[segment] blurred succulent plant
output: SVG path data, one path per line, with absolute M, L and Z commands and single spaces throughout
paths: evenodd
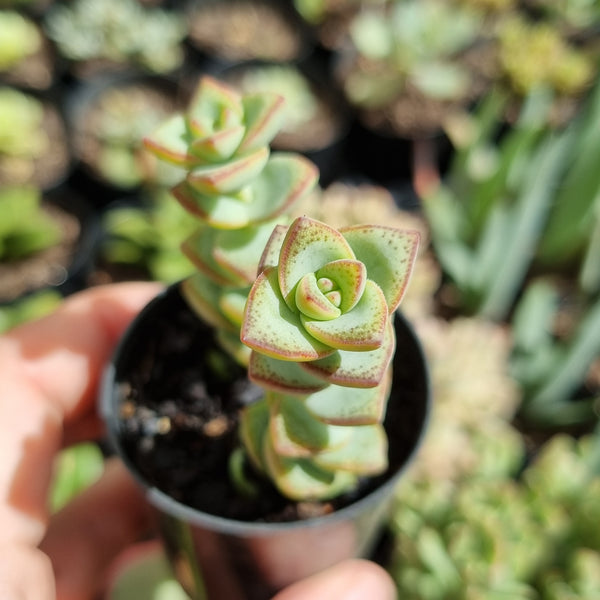
M 592 32 L 600 21 L 600 2 L 597 0 L 525 0 L 525 6 L 540 14 L 546 19 L 554 23 L 566 33 L 576 38 L 580 37 L 582 33 Z
M 598 125 L 599 96 L 597 88 L 588 98 L 588 104 L 567 127 L 557 133 L 549 129 L 548 119 L 553 103 L 553 95 L 539 89 L 529 95 L 514 126 L 503 136 L 497 137 L 508 102 L 507 96 L 500 93 L 489 94 L 471 120 L 461 121 L 457 130 L 468 139 L 454 138 L 457 150 L 445 181 L 426 196 L 423 203 L 437 255 L 445 272 L 454 283 L 453 300 L 466 312 L 476 312 L 494 319 L 504 319 L 512 307 L 531 265 L 542 261 L 536 257 L 537 247 L 546 265 L 564 265 L 568 256 L 574 257 L 586 247 L 595 248 L 595 209 L 599 185 L 596 165 L 599 155 L 598 142 L 591 133 Z M 588 251 L 590 275 L 597 263 Z
M 39 318 L 51 312 L 59 306 L 62 301 L 62 295 L 58 292 L 54 290 L 42 290 L 31 294 L 7 304 L 0 305 L 0 333 L 4 333 L 20 324 Z
M 0 91 L 0 165 L 9 161 L 14 169 L 25 168 L 31 159 L 38 157 L 49 148 L 49 139 L 42 127 L 42 123 L 44 114 L 42 102 L 32 96 L 10 87 L 2 87 Z
M 14 67 L 25 58 L 34 54 L 41 48 L 42 42 L 41 35 L 34 23 L 15 11 L 0 11 L 0 72 L 9 70 Z
M 38 189 L 31 187 L 6 187 L 0 190 L 0 261 L 11 261 L 35 253 L 56 243 L 60 238 L 60 230 L 55 221 L 41 208 L 41 195 Z
M 77 0 L 69 4 L 55 4 L 49 11 L 44 22 L 45 31 L 56 44 L 61 54 L 74 61 L 85 61 L 103 59 L 117 63 L 138 65 L 154 73 L 167 73 L 182 65 L 184 56 L 182 43 L 187 31 L 184 20 L 177 14 L 158 8 L 147 8 L 135 0 Z
M 592 598 L 597 590 L 598 578 L 593 568 L 600 558 L 600 545 L 594 521 L 597 512 L 593 501 L 600 482 L 598 471 L 598 440 L 590 436 L 577 441 L 566 436 L 557 436 L 548 442 L 518 480 L 507 475 L 491 478 L 471 477 L 457 486 L 449 486 L 432 479 L 407 485 L 399 492 L 393 524 L 396 551 L 391 570 L 403 598 L 425 600 L 511 597 L 526 600 L 553 598 Z
M 520 96 L 526 95 L 537 87 L 546 87 L 553 90 L 560 95 L 577 95 L 592 83 L 596 70 L 594 59 L 583 50 L 579 50 L 562 36 L 560 31 L 547 22 L 529 22 L 522 15 L 516 15 L 502 21 L 498 34 L 499 44 L 499 61 L 503 73 L 513 90 Z
M 144 81 L 129 80 L 117 81 L 103 89 L 81 108 L 75 127 L 75 148 L 79 157 L 97 176 L 115 186 L 126 189 L 130 189 L 144 184 L 168 185 L 182 175 L 176 169 L 156 160 L 146 152 L 142 144 L 144 135 L 153 129 L 169 115 L 176 105 L 171 93 Z
M 462 101 L 470 97 L 474 90 L 474 72 L 461 63 L 458 58 L 481 38 L 481 17 L 474 11 L 434 0 L 410 1 L 392 3 L 389 7 L 378 9 L 372 8 L 358 13 L 350 25 L 350 34 L 354 56 L 348 51 L 342 51 L 339 71 L 347 97 L 352 104 L 365 108 L 375 109 L 393 105 L 397 98 L 415 89 L 422 97 L 441 102 Z
M 196 226 L 182 206 L 175 202 L 165 188 L 145 194 L 145 201 L 140 205 L 114 206 L 108 209 L 104 217 L 106 236 L 101 252 L 104 261 L 109 265 L 128 265 L 140 268 L 147 277 L 167 283 L 172 283 L 191 275 L 193 268 L 189 261 L 180 251 L 180 241 L 190 235 Z

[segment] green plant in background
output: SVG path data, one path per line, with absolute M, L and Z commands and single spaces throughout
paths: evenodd
M 589 296 L 578 289 L 555 280 L 541 278 L 529 283 L 518 305 L 512 323 L 514 345 L 511 359 L 512 373 L 524 389 L 524 396 L 521 416 L 527 424 L 544 427 L 568 426 L 594 423 L 598 419 L 597 410 L 600 399 L 600 380 L 592 378 L 592 366 L 600 360 L 600 287 L 595 295 Z
M 595 71 L 594 58 L 584 50 L 580 50 L 566 40 L 559 30 L 547 22 L 530 22 L 520 14 L 503 20 L 498 32 L 499 48 L 499 61 L 503 75 L 507 79 L 511 89 L 520 96 L 525 96 L 537 87 L 545 87 L 552 90 L 560 96 L 574 96 L 581 93 L 592 82 Z
M 584 143 L 598 154 L 589 141 L 590 132 L 598 126 L 598 91 L 589 98 L 590 106 L 563 130 L 556 132 L 548 130 L 547 119 L 553 100 L 553 95 L 539 89 L 530 94 L 522 109 L 518 120 L 506 135 L 497 138 L 508 98 L 500 93 L 490 94 L 479 108 L 474 121 L 462 122 L 461 135 L 468 131 L 468 140 L 463 144 L 456 138 L 457 150 L 446 181 L 424 199 L 423 206 L 431 227 L 433 243 L 445 272 L 453 282 L 454 301 L 463 311 L 477 313 L 499 320 L 507 316 L 536 256 L 537 248 L 565 247 L 564 232 L 574 248 L 586 243 L 580 236 L 594 226 L 592 220 L 583 224 L 582 219 L 593 215 L 598 189 L 596 159 L 580 152 L 580 145 Z
M 62 55 L 74 61 L 84 61 L 103 59 L 119 63 L 138 65 L 154 73 L 167 73 L 182 65 L 184 56 L 182 44 L 187 32 L 185 23 L 180 15 L 158 8 L 149 8 L 134 0 L 77 0 L 69 4 L 56 3 L 50 10 L 45 18 L 44 27 L 48 35 L 56 44 Z
M 144 135 L 155 128 L 173 110 L 173 102 L 166 94 L 140 83 L 133 82 L 109 87 L 97 96 L 78 128 L 77 147 L 84 161 L 101 177 L 116 186 L 124 188 L 133 188 L 145 183 L 167 185 L 180 178 L 180 173 L 176 168 L 157 161 L 145 151 L 142 142 Z
M 25 181 L 33 174 L 34 166 L 34 160 L 38 158 L 48 150 L 50 141 L 43 127 L 44 108 L 42 102 L 36 98 L 11 87 L 0 87 L 0 180 Z
M 441 100 L 456 100 L 468 94 L 473 83 L 471 71 L 454 59 L 480 38 L 481 21 L 476 12 L 432 0 L 421 1 L 411 0 L 405 2 L 396 2 L 386 9 L 375 9 L 365 10 L 357 14 L 350 27 L 350 36 L 358 57 L 344 78 L 344 89 L 350 101 L 360 106 L 380 107 L 390 103 L 409 86 L 417 88 L 425 96 Z
M 600 2 L 597 0 L 526 0 L 524 5 L 542 14 L 544 18 L 554 23 L 566 32 L 566 34 L 572 35 L 577 38 L 589 31 L 593 33 L 594 28 L 600 23 Z
M 37 188 L 28 186 L 26 187 L 6 187 L 0 190 L 0 261 L 10 261 L 25 257 L 40 251 L 53 245 L 60 240 L 60 230 L 55 221 L 44 212 L 41 207 L 41 194 Z
M 24 59 L 36 53 L 41 47 L 42 39 L 40 33 L 34 23 L 15 11 L 0 11 L 0 71 L 6 71 L 16 66 Z
M 122 265 L 132 265 L 140 268 L 151 279 L 171 284 L 190 275 L 193 269 L 189 260 L 180 251 L 180 241 L 190 236 L 196 225 L 182 206 L 174 201 L 167 190 L 160 189 L 146 195 L 145 200 L 141 206 L 116 206 L 109 209 L 104 217 L 104 224 L 107 235 L 101 250 L 103 259 L 109 264 Z
M 483 475 L 468 479 L 455 486 L 442 486 L 433 481 L 407 485 L 399 495 L 393 526 L 396 537 L 396 556 L 391 570 L 403 598 L 425 600 L 459 600 L 471 598 L 513 598 L 521 600 L 543 600 L 573 598 L 594 598 L 600 590 L 596 568 L 600 560 L 600 541 L 596 524 L 598 509 L 595 498 L 600 488 L 598 469 L 598 440 L 592 436 L 576 441 L 567 436 L 558 436 L 550 440 L 518 479 Z
M 62 301 L 61 294 L 53 290 L 43 290 L 30 294 L 23 298 L 6 305 L 0 305 L 0 333 L 3 333 L 18 325 L 41 317 L 51 312 L 59 306 Z

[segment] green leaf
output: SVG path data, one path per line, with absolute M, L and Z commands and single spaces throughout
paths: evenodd
M 281 360 L 253 351 L 250 356 L 248 375 L 252 381 L 268 389 L 289 394 L 310 394 L 327 387 L 328 383 L 321 378 L 306 371 L 301 367 L 302 363 Z
M 282 297 L 279 287 L 276 268 L 267 268 L 258 277 L 251 289 L 248 299 L 241 335 L 242 342 L 257 351 L 282 360 L 300 361 L 315 360 L 331 353 L 332 349 L 308 335 L 300 322 L 298 314 L 289 309 Z
M 384 226 L 372 225 L 360 225 L 341 228 L 340 231 L 351 247 L 357 259 L 365 264 L 368 278 L 374 281 L 382 290 L 390 312 L 396 310 L 406 290 L 417 255 L 420 239 L 419 232 L 411 230 L 406 231 Z
M 308 273 L 302 277 L 296 288 L 295 295 L 295 305 L 301 313 L 308 318 L 319 320 L 329 320 L 337 318 L 341 315 L 341 310 L 331 302 L 319 287 L 315 273 Z
M 345 313 L 353 309 L 361 298 L 366 285 L 367 275 L 367 271 L 365 265 L 361 262 L 357 260 L 342 259 L 330 262 L 325 265 L 314 274 L 319 279 L 324 278 L 332 281 L 339 290 L 341 294 L 341 302 L 339 306 L 340 310 Z
M 270 433 L 273 446 L 278 455 L 294 458 L 307 457 L 329 448 L 339 448 L 347 443 L 352 436 L 352 428 L 326 424 L 316 419 L 306 408 L 302 400 L 297 397 L 280 394 L 269 394 L 268 399 L 270 407 Z
M 150 152 L 159 158 L 174 165 L 186 168 L 193 166 L 199 161 L 188 154 L 188 146 L 190 141 L 190 137 L 185 119 L 182 114 L 175 114 L 165 121 L 150 135 L 143 139 L 143 145 Z
M 220 299 L 223 292 L 223 287 L 216 284 L 210 279 L 198 271 L 181 282 L 181 292 L 190 307 L 202 318 L 208 323 L 214 326 L 218 329 L 223 329 L 227 331 L 236 332 L 239 330 L 238 326 L 230 321 L 219 309 Z
M 315 272 L 329 262 L 341 259 L 355 259 L 354 253 L 342 235 L 335 229 L 324 223 L 305 217 L 299 217 L 293 222 L 288 231 L 281 249 L 278 269 L 281 292 L 291 309 L 295 309 L 295 300 L 294 295 L 295 287 L 305 274 Z
M 211 163 L 224 161 L 230 158 L 237 149 L 245 133 L 245 129 L 241 124 L 234 127 L 216 132 L 212 135 L 205 137 L 197 138 L 192 141 L 189 147 L 190 152 L 207 162 Z
M 240 151 L 250 151 L 268 145 L 279 131 L 284 123 L 285 115 L 285 101 L 282 96 L 272 93 L 245 94 L 242 100 L 244 108 L 246 134 L 240 146 Z
M 236 273 L 238 277 L 250 285 L 256 278 L 258 264 L 266 244 L 270 237 L 275 226 L 275 222 L 271 221 L 264 223 L 250 226 L 250 227 L 233 230 L 220 231 L 215 235 L 213 256 L 218 263 L 229 272 Z
M 202 223 L 195 232 L 191 235 L 182 243 L 181 248 L 182 252 L 193 264 L 196 268 L 219 285 L 229 285 L 240 286 L 249 285 L 249 278 L 223 261 L 219 261 L 215 256 L 215 252 L 217 248 L 216 241 L 220 231 Z
M 392 319 L 388 319 L 384 334 L 383 342 L 380 347 L 373 350 L 360 352 L 339 350 L 324 358 L 299 365 L 303 370 L 330 383 L 342 386 L 367 388 L 379 385 L 387 370 L 395 348 L 395 336 Z
M 240 412 L 240 421 L 239 432 L 245 448 L 254 466 L 260 471 L 264 471 L 265 467 L 263 452 L 263 439 L 268 436 L 269 420 L 269 406 L 264 398 L 247 406 Z
M 262 171 L 269 157 L 269 147 L 263 147 L 245 155 L 237 157 L 224 163 L 214 164 L 194 168 L 187 176 L 186 180 L 193 189 L 201 193 L 210 195 L 217 194 L 224 195 L 236 192 L 249 183 Z
M 215 131 L 241 124 L 244 112 L 241 97 L 234 89 L 212 77 L 203 76 L 189 104 L 188 115 L 190 122 L 196 122 L 199 129 L 196 134 L 209 135 Z
M 327 423 L 339 425 L 365 425 L 379 423 L 383 417 L 391 383 L 391 371 L 382 378 L 378 386 L 370 388 L 360 388 L 342 387 L 335 385 L 330 385 L 322 390 L 305 397 L 304 401 L 307 408 L 315 417 Z
M 341 427 L 340 429 L 346 430 L 351 434 L 351 438 L 347 440 L 345 444 L 335 447 L 328 447 L 328 449 L 318 453 L 314 458 L 315 463 L 324 468 L 334 470 L 340 469 L 362 476 L 371 476 L 382 473 L 388 466 L 387 454 L 388 450 L 387 438 L 383 425 L 377 424 L 375 425 L 365 425 L 353 427 Z
M 389 316 L 388 309 L 383 293 L 377 284 L 368 279 L 366 283 L 365 290 L 358 304 L 350 311 L 332 320 L 325 321 L 313 320 L 300 313 L 300 319 L 303 326 L 312 336 L 327 346 L 341 350 L 362 351 L 374 350 L 382 345 L 384 337 L 384 333 Z
M 279 257 L 282 245 L 288 230 L 288 226 L 280 224 L 274 228 L 270 237 L 266 244 L 258 266 L 258 271 L 259 273 L 268 267 L 276 267 L 279 262 Z
M 296 459 L 280 457 L 275 452 L 269 440 L 269 436 L 264 437 L 264 453 L 267 469 L 278 489 L 287 497 L 293 500 L 324 500 L 335 497 L 348 490 L 356 486 L 356 476 L 347 472 L 339 471 L 333 473 L 317 466 L 309 459 Z

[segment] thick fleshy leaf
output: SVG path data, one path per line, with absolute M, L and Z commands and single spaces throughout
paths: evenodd
M 334 470 L 341 469 L 362 476 L 372 476 L 384 472 L 388 465 L 387 455 L 388 451 L 387 437 L 384 429 L 381 424 L 344 428 L 352 433 L 352 437 L 346 444 L 336 447 L 331 447 L 324 451 L 317 454 L 314 458 L 315 463 L 324 468 Z
M 276 267 L 279 261 L 279 254 L 288 229 L 287 225 L 278 224 L 273 230 L 264 248 L 258 267 L 258 274 L 268 267 Z
M 240 145 L 240 152 L 253 150 L 268 145 L 279 131 L 284 123 L 285 117 L 285 101 L 282 96 L 272 93 L 261 93 L 243 95 L 242 101 L 244 109 L 244 114 L 246 133 L 244 138 Z
M 262 147 L 250 153 L 237 157 L 227 162 L 195 168 L 189 173 L 186 180 L 193 189 L 204 194 L 232 194 L 253 180 L 263 169 L 269 157 L 269 147 Z
M 239 432 L 248 456 L 255 467 L 260 471 L 265 470 L 263 454 L 264 438 L 268 436 L 270 410 L 265 399 L 247 405 L 240 413 L 240 417 Z
M 252 201 L 249 205 L 250 217 L 253 222 L 270 220 L 286 212 L 314 186 L 318 177 L 318 170 L 312 162 L 302 156 L 294 154 L 273 153 L 265 167 L 249 186 L 252 193 Z
M 247 226 L 250 221 L 249 211 L 247 203 L 234 195 L 207 195 L 193 190 L 185 180 L 174 187 L 171 191 L 173 195 L 185 210 L 214 227 L 220 229 L 235 229 Z
M 379 422 L 383 419 L 391 381 L 391 371 L 388 371 L 378 386 L 371 388 L 345 388 L 333 385 L 327 387 L 320 391 L 304 397 L 305 406 L 315 417 L 327 423 L 346 426 L 374 424 Z
M 209 136 L 195 138 L 189 146 L 189 152 L 199 157 L 204 161 L 212 163 L 226 160 L 230 158 L 237 149 L 245 133 L 245 129 L 243 125 L 238 126 L 219 131 Z
M 190 307 L 203 319 L 208 323 L 218 328 L 233 332 L 239 331 L 239 328 L 227 319 L 218 309 L 219 301 L 223 288 L 217 285 L 203 274 L 198 272 L 187 278 L 180 283 L 182 294 Z
M 197 122 L 201 135 L 208 135 L 215 131 L 229 127 L 235 124 L 242 124 L 244 110 L 241 95 L 229 86 L 209 76 L 203 76 L 200 81 L 190 101 L 187 114 L 190 122 Z
M 359 301 L 364 291 L 367 278 L 367 270 L 362 262 L 355 260 L 344 259 L 329 262 L 317 271 L 315 275 L 319 280 L 321 278 L 332 281 L 340 292 L 341 296 L 341 302 L 339 307 L 343 313 L 350 311 Z
M 257 273 L 257 267 L 266 244 L 269 239 L 276 224 L 272 221 L 241 229 L 220 231 L 216 234 L 213 254 L 216 261 L 228 272 L 236 273 L 238 277 L 250 284 L 255 280 Z
M 331 302 L 325 294 L 320 290 L 315 273 L 308 273 L 302 277 L 296 288 L 295 295 L 295 303 L 296 307 L 302 314 L 311 319 L 324 320 L 329 320 L 337 318 L 341 315 L 341 310 Z
M 223 315 L 237 327 L 241 327 L 246 302 L 249 290 L 249 286 L 242 288 L 227 288 L 223 290 L 219 298 L 219 308 Z
M 349 387 L 356 387 L 365 388 L 377 386 L 384 376 L 394 352 L 395 346 L 395 335 L 391 317 L 385 329 L 383 343 L 379 348 L 370 351 L 360 352 L 339 350 L 327 357 L 318 360 L 299 364 L 302 369 L 333 384 Z
M 367 280 L 364 291 L 357 305 L 350 311 L 333 320 L 326 321 L 312 320 L 300 314 L 301 321 L 308 333 L 324 344 L 340 350 L 363 351 L 374 350 L 382 345 L 388 317 L 387 305 L 382 291 L 373 281 Z
M 221 347 L 226 350 L 231 357 L 239 364 L 244 367 L 248 367 L 250 356 L 252 351 L 239 340 L 239 331 L 234 332 L 229 330 L 219 329 L 216 333 L 216 337 Z
M 383 291 L 390 313 L 396 310 L 406 290 L 417 254 L 420 238 L 419 232 L 412 230 L 399 230 L 394 228 L 378 225 L 341 227 L 340 231 L 353 249 L 357 259 L 365 264 L 369 279 L 375 281 Z
M 251 289 L 246 307 L 241 335 L 242 342 L 258 352 L 283 360 L 298 361 L 314 360 L 328 355 L 332 350 L 306 333 L 299 320 L 299 316 L 287 307 L 279 290 L 276 268 L 267 268 L 260 274 Z
M 299 217 L 291 224 L 283 243 L 281 250 L 278 270 L 281 293 L 290 307 L 295 310 L 295 288 L 302 277 L 308 273 L 315 272 L 329 262 L 341 259 L 355 259 L 354 255 L 349 245 L 341 234 L 335 229 L 319 221 L 305 217 Z
M 188 168 L 199 162 L 198 159 L 192 156 L 188 153 L 188 149 L 190 138 L 184 116 L 181 114 L 175 114 L 164 122 L 150 135 L 143 139 L 143 145 L 150 152 L 159 158 L 174 165 L 186 168 Z
M 310 458 L 295 459 L 278 456 L 274 450 L 269 436 L 265 436 L 264 441 L 263 454 L 267 470 L 278 489 L 287 497 L 294 500 L 324 500 L 332 498 L 355 487 L 357 481 L 356 476 L 348 472 L 338 471 L 334 473 L 318 467 Z
M 306 395 L 321 390 L 329 384 L 321 378 L 315 376 L 301 368 L 302 363 L 291 361 L 284 361 L 267 356 L 258 352 L 253 351 L 250 356 L 248 371 L 248 377 L 255 383 L 267 389 L 290 394 Z
M 181 249 L 183 253 L 194 265 L 199 270 L 213 280 L 216 284 L 238 286 L 249 285 L 250 281 L 241 273 L 236 270 L 230 268 L 221 261 L 216 260 L 214 252 L 217 247 L 216 243 L 219 231 L 207 225 L 200 225 L 198 229 L 191 234 L 181 245 Z
M 268 396 L 270 411 L 270 422 L 269 431 L 275 451 L 281 456 L 294 457 L 306 457 L 327 449 L 339 448 L 348 442 L 352 436 L 352 428 L 326 424 L 316 419 L 307 410 L 302 401 L 296 397 L 279 394 L 271 394 Z

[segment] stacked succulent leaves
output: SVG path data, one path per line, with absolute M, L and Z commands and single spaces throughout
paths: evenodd
M 185 177 L 172 191 L 175 197 L 198 221 L 197 229 L 181 246 L 198 271 L 182 283 L 183 294 L 199 316 L 216 328 L 220 341 L 238 361 L 248 365 L 249 378 L 266 390 L 263 398 L 242 411 L 240 433 L 247 455 L 255 468 L 269 476 L 281 493 L 293 499 L 317 499 L 333 497 L 355 486 L 359 477 L 377 474 L 387 469 L 387 440 L 383 426 L 395 340 L 392 315 L 402 299 L 416 255 L 420 234 L 383 226 L 358 226 L 336 229 L 309 217 L 287 218 L 293 204 L 309 191 L 318 177 L 314 164 L 297 154 L 270 152 L 269 144 L 281 125 L 283 98 L 271 93 L 240 94 L 212 78 L 203 78 L 185 114 L 174 115 L 144 142 L 147 148 L 157 156 L 184 169 Z

